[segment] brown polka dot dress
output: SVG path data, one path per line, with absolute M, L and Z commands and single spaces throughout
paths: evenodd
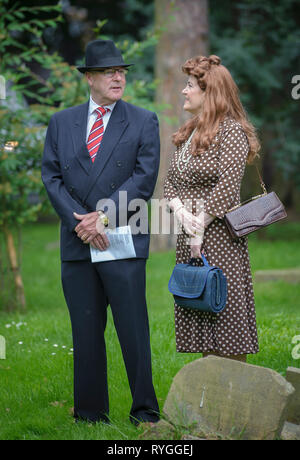
M 209 149 L 203 154 L 191 157 L 189 161 L 184 163 L 180 161 L 179 157 L 182 147 L 178 148 L 173 156 L 165 182 L 165 199 L 170 200 L 177 197 L 183 202 L 190 203 L 194 212 L 196 199 L 204 201 L 204 211 L 217 217 L 205 230 L 202 248 L 209 264 L 220 267 L 226 277 L 228 290 L 226 307 L 221 313 L 217 314 L 196 311 L 180 307 L 175 304 L 175 321 L 176 351 L 181 352 L 215 352 L 224 356 L 228 355 L 253 354 L 259 351 L 258 345 L 254 297 L 251 271 L 248 250 L 248 241 L 246 236 L 236 241 L 232 240 L 222 219 L 227 210 L 240 203 L 240 189 L 249 149 L 248 141 L 245 133 L 239 123 L 227 117 L 221 124 L 218 132 Z M 188 235 L 183 231 L 177 236 L 176 253 L 176 263 L 188 263 L 191 257 Z M 199 259 L 196 264 L 203 266 L 203 262 Z M 188 147 L 186 155 L 190 152 Z

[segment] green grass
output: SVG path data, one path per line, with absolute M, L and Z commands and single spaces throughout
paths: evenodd
M 141 431 L 131 425 L 128 419 L 131 402 L 131 397 L 120 349 L 110 314 L 106 333 L 110 403 L 110 415 L 113 422 L 111 426 L 102 425 L 74 424 L 71 414 L 73 404 L 72 345 L 70 321 L 61 288 L 59 250 L 54 243 L 58 240 L 58 226 L 54 224 L 38 224 L 25 227 L 23 237 L 24 254 L 22 268 L 27 300 L 27 313 L 10 313 L 0 312 L 0 334 L 6 338 L 7 360 L 0 360 L 0 439 L 34 439 L 38 440 L 55 439 L 79 440 L 96 439 L 118 440 L 123 439 L 137 439 Z M 175 374 L 187 363 L 198 358 L 202 354 L 177 354 L 175 348 L 173 301 L 166 287 L 175 261 L 175 251 L 152 254 L 147 265 L 147 292 L 153 360 L 153 377 L 161 410 Z M 281 282 L 254 284 L 260 347 L 260 354 L 249 356 L 248 363 L 272 368 L 284 375 L 288 366 L 300 367 L 300 360 L 292 359 L 292 338 L 300 333 L 299 303 L 300 293 L 300 284 L 292 285 Z M 268 240 L 260 240 L 256 233 L 249 238 L 249 246 L 252 271 L 264 269 L 300 267 L 300 224 L 287 223 L 274 226 L 267 231 Z

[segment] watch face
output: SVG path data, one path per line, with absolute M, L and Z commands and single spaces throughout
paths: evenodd
M 99 218 L 101 222 L 105 227 L 108 226 L 109 222 L 109 220 L 107 216 L 102 212 L 99 212 Z

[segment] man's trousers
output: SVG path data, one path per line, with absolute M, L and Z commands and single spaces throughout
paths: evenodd
M 157 421 L 159 417 L 159 409 L 152 381 L 151 358 L 149 329 L 145 290 L 145 273 L 146 259 L 128 259 L 123 260 L 95 263 L 86 260 L 78 261 L 62 262 L 62 280 L 63 290 L 70 314 L 72 326 L 74 357 L 74 417 L 92 421 L 108 421 L 109 405 L 107 378 L 107 367 L 106 348 L 104 335 L 107 319 L 107 309 L 110 304 L 116 330 L 121 347 L 133 400 L 130 415 L 131 421 Z

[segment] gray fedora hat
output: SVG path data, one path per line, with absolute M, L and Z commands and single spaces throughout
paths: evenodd
M 90 70 L 93 70 L 101 68 L 107 68 L 116 66 L 123 67 L 128 67 L 134 64 L 125 64 L 121 52 L 115 45 L 113 41 L 109 40 L 100 40 L 100 39 L 88 43 L 86 48 L 85 61 L 85 66 L 77 67 L 77 68 L 82 74 Z

